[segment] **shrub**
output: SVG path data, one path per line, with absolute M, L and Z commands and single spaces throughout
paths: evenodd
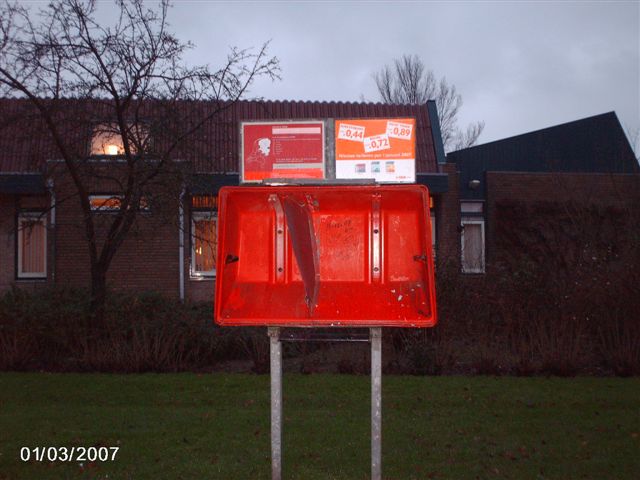
M 75 371 L 139 372 L 146 371 L 175 371 L 209 368 L 219 359 L 236 353 L 237 347 L 226 331 L 214 326 L 211 307 L 204 305 L 185 305 L 157 294 L 125 295 L 109 296 L 104 323 L 99 326 L 92 323 L 85 292 L 79 290 L 57 289 L 29 294 L 13 288 L 0 298 L 0 369 L 37 369 Z

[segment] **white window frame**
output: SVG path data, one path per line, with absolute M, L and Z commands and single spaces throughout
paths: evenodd
M 484 212 L 484 201 L 478 201 L 462 200 L 460 203 L 460 210 L 462 215 L 482 215 Z
M 45 214 L 41 212 L 21 212 L 18 214 L 17 225 L 17 271 L 17 278 L 33 280 L 47 278 L 47 271 L 48 242 L 47 219 Z M 43 257 L 43 272 L 24 272 L 22 262 L 23 255 L 22 247 L 24 231 L 23 223 L 34 220 L 38 220 L 43 223 L 44 231 L 44 240 L 43 244 L 44 248 Z
M 198 279 L 211 279 L 216 277 L 216 268 L 208 271 L 196 271 L 196 255 L 195 248 L 196 244 L 195 231 L 195 222 L 199 220 L 209 220 L 216 219 L 216 236 L 217 238 L 218 220 L 218 214 L 214 211 L 191 211 L 191 251 L 190 274 L 191 278 Z M 213 251 L 215 256 L 217 252 Z
M 484 219 L 478 218 L 463 218 L 461 221 L 461 267 L 463 273 L 485 273 L 485 223 Z M 465 249 L 465 231 L 464 226 L 471 224 L 480 225 L 481 229 L 481 268 L 467 268 L 464 263 L 465 261 L 464 255 Z
M 431 211 L 430 214 L 432 242 L 432 247 L 433 257 L 435 261 L 437 254 L 437 230 L 436 217 L 435 212 Z

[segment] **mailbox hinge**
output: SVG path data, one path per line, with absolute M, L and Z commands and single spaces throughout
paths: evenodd
M 379 193 L 373 194 L 371 220 L 371 239 L 372 243 L 371 254 L 371 273 L 372 283 L 379 283 L 381 278 L 381 245 L 382 241 L 381 224 L 381 201 Z

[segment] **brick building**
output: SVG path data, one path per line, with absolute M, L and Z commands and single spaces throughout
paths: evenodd
M 459 212 L 461 247 L 461 271 L 468 273 L 483 273 L 501 256 L 498 227 L 505 218 L 503 211 L 516 209 L 520 217 L 511 228 L 517 228 L 527 222 L 523 215 L 535 215 L 536 208 L 544 210 L 547 204 L 574 211 L 590 207 L 624 209 L 633 216 L 640 208 L 640 180 L 638 162 L 615 113 L 610 112 L 453 152 L 447 155 L 447 167 L 458 172 Z M 555 217 L 558 222 L 561 216 L 559 212 Z
M 158 182 L 158 188 L 167 190 L 160 200 L 143 206 L 134 226 L 112 261 L 107 279 L 110 288 L 131 291 L 155 290 L 172 297 L 193 301 L 212 299 L 215 270 L 216 195 L 221 186 L 238 184 L 239 121 L 248 120 L 324 119 L 387 117 L 416 117 L 417 182 L 427 185 L 432 195 L 432 219 L 438 264 L 449 262 L 466 273 L 483 273 L 496 252 L 494 237 L 500 205 L 506 200 L 562 202 L 570 197 L 579 201 L 638 206 L 638 165 L 615 114 L 609 113 L 444 155 L 435 105 L 405 106 L 366 103 L 288 102 L 240 102 L 222 110 L 217 118 L 203 127 L 198 136 L 197 147 L 175 153 L 184 179 L 179 185 Z M 29 289 L 54 285 L 86 287 L 90 280 L 90 265 L 80 206 L 50 135 L 39 120 L 23 115 L 25 104 L 23 100 L 0 99 L 0 227 L 0 292 L 13 285 Z M 119 174 L 119 147 L 98 142 L 92 130 L 99 123 L 104 107 L 96 102 L 86 102 L 81 107 L 93 113 L 85 123 L 88 136 L 78 136 L 77 148 L 85 154 L 96 181 L 90 182 L 92 215 L 105 217 L 118 208 Z M 186 103 L 178 105 L 186 121 L 203 108 L 204 104 Z
M 175 190 L 139 213 L 135 225 L 113 259 L 107 278 L 110 288 L 135 291 L 156 290 L 170 296 L 195 301 L 212 299 L 215 274 L 216 195 L 221 186 L 238 184 L 239 121 L 248 120 L 327 119 L 386 117 L 412 117 L 416 119 L 416 161 L 417 181 L 428 186 L 433 197 L 434 221 L 445 207 L 450 181 L 444 172 L 445 160 L 434 102 L 419 106 L 399 106 L 378 104 L 319 102 L 239 102 L 221 110 L 216 118 L 201 128 L 197 137 L 197 148 L 183 149 L 176 154 L 184 174 L 182 185 L 168 187 Z M 59 160 L 60 156 L 47 130 L 22 100 L 0 100 L 0 111 L 5 119 L 0 128 L 0 237 L 0 292 L 14 285 L 23 288 L 40 288 L 51 285 L 85 287 L 90 284 L 89 254 L 82 219 L 83 213 L 68 174 Z M 90 168 L 92 179 L 88 183 L 92 213 L 98 220 L 117 209 L 121 187 L 118 172 L 125 168 L 119 160 L 121 150 L 116 141 L 102 142 L 95 140 L 106 108 L 98 102 L 87 102 L 79 107 L 92 112 L 87 117 L 87 132 L 95 128 L 95 133 L 79 137 L 75 143 L 87 159 L 85 170 Z M 206 105 L 195 103 L 179 104 L 185 120 L 195 115 Z M 450 223 L 448 234 L 445 227 L 438 229 L 438 238 L 456 235 L 455 225 Z M 83 126 L 77 121 L 68 131 L 74 136 Z M 158 188 L 166 188 L 166 184 L 158 183 Z

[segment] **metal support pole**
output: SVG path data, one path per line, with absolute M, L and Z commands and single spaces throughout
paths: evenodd
M 372 480 L 381 480 L 382 476 L 381 455 L 382 425 L 382 344 L 381 339 L 382 335 L 381 328 L 370 328 L 371 346 L 371 476 Z
M 281 480 L 282 472 L 282 345 L 280 339 L 280 328 L 275 327 L 267 328 L 270 339 L 270 364 L 271 398 L 271 445 L 272 467 L 272 480 Z

